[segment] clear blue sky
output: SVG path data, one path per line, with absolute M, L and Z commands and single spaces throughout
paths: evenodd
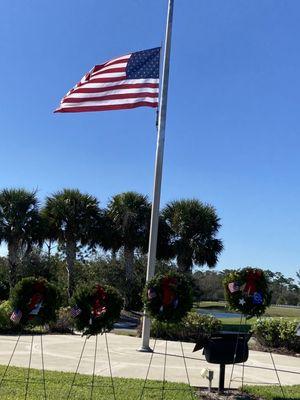
M 300 111 L 300 23 L 300 2 L 296 0 L 175 0 L 175 7 L 162 204 L 172 199 L 195 197 L 215 205 L 223 225 L 220 235 L 226 246 L 217 268 L 242 267 L 248 265 L 270 268 L 293 276 L 300 265 Z M 40 199 L 64 187 L 75 187 L 98 196 L 103 207 L 111 195 L 128 190 L 135 190 L 151 196 L 156 136 L 155 113 L 152 109 L 61 115 L 52 113 L 65 93 L 94 65 L 126 53 L 160 45 L 164 37 L 167 0 L 82 0 L 20 1 L 2 0 L 0 4 L 0 22 L 1 130 L 0 187 L 38 188 Z

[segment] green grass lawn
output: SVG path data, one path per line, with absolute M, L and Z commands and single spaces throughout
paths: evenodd
M 280 307 L 273 305 L 272 306 L 268 308 L 266 312 L 266 316 L 275 317 L 287 317 L 293 319 L 300 319 L 300 307 L 298 308 Z M 226 303 L 224 302 L 212 302 L 205 301 L 196 304 L 194 305 L 200 308 L 204 308 L 208 310 L 211 309 L 217 310 L 221 312 L 229 312 L 231 311 L 226 308 Z
M 283 386 L 284 397 L 279 386 L 244 386 L 244 392 L 256 396 L 265 400 L 276 400 L 291 399 L 300 400 L 300 385 L 296 385 L 292 386 Z
M 293 308 L 272 306 L 267 309 L 265 316 L 264 317 L 282 318 L 281 317 L 292 320 L 296 319 L 300 321 L 300 308 Z M 203 308 L 207 310 L 217 310 L 220 312 L 231 312 L 226 307 L 226 302 L 201 302 L 194 305 L 194 308 Z M 239 330 L 240 318 L 235 317 L 231 318 L 220 318 L 224 330 L 235 331 Z M 245 320 L 243 320 L 243 330 L 249 330 L 257 318 L 250 318 L 244 325 Z
M 69 400 L 107 400 L 114 399 L 110 378 L 96 376 L 94 382 L 95 386 L 91 398 L 91 388 L 92 376 L 79 374 L 78 373 Z M 10 367 L 5 379 L 0 386 L 0 400 L 25 400 L 25 395 L 27 368 Z M 74 374 L 72 373 L 67 373 L 51 371 L 45 371 L 47 400 L 67 400 Z M 140 400 L 144 380 L 136 379 L 114 378 L 115 393 L 117 400 Z M 244 386 L 244 392 L 258 397 L 263 400 L 280 400 L 284 398 L 278 386 Z M 33 369 L 30 372 L 27 400 L 44 400 L 44 387 L 42 379 L 42 371 Z M 185 384 L 166 382 L 164 400 L 191 400 L 191 395 L 189 386 Z M 160 400 L 162 397 L 162 381 L 147 381 L 146 389 L 141 400 Z M 283 387 L 285 399 L 300 399 L 300 385 Z M 0 365 L 0 382 L 1 382 L 5 367 Z M 197 398 L 194 391 L 193 393 L 194 398 Z
M 93 391 L 93 397 L 91 397 L 91 388 L 92 376 L 88 375 L 77 375 L 73 389 L 69 398 L 71 400 L 105 400 L 114 400 L 111 384 L 111 379 L 106 377 L 95 377 L 95 387 Z M 10 367 L 5 380 L 0 387 L 0 400 L 24 400 L 26 383 L 27 369 L 24 368 Z M 45 371 L 47 400 L 67 400 L 74 374 L 49 371 Z M 114 378 L 115 391 L 117 400 L 139 400 L 144 381 L 135 379 Z M 27 400 L 44 400 L 44 387 L 42 381 L 42 372 L 38 370 L 31 370 L 29 383 Z M 191 399 L 190 390 L 189 386 L 185 384 L 167 382 L 165 386 L 165 400 L 180 400 Z M 160 400 L 162 397 L 162 382 L 158 381 L 148 381 L 146 387 L 151 388 L 145 390 L 142 400 Z M 4 372 L 4 366 L 0 366 L 0 383 Z

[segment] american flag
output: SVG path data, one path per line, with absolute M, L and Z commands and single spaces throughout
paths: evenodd
M 76 112 L 99 111 L 127 109 L 143 106 L 154 107 L 158 107 L 159 85 L 159 77 L 160 47 L 132 53 L 113 59 L 103 64 L 94 66 L 91 71 L 87 73 L 75 87 L 71 89 L 61 101 L 60 106 L 54 112 Z
M 240 287 L 238 283 L 234 282 L 232 282 L 228 284 L 228 288 L 231 293 L 233 293 L 239 291 L 240 291 Z
M 14 310 L 12 314 L 11 315 L 10 319 L 13 323 L 18 324 L 20 321 L 22 317 L 22 311 L 20 310 Z
M 82 311 L 76 304 L 70 311 L 71 316 L 74 318 L 75 318 L 79 315 L 80 315 Z

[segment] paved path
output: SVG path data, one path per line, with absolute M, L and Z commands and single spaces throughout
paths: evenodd
M 151 354 L 136 351 L 142 341 L 138 338 L 111 334 L 107 334 L 112 366 L 114 376 L 122 377 L 145 378 Z M 68 371 L 75 371 L 84 340 L 80 335 L 47 335 L 43 337 L 44 343 L 44 350 L 45 368 L 49 370 Z M 278 383 L 277 379 L 269 353 L 250 351 L 249 359 L 245 365 L 245 383 L 254 384 L 274 384 Z M 194 344 L 185 342 L 183 346 L 191 384 L 195 386 L 206 386 L 208 382 L 199 375 L 202 368 L 208 368 L 214 371 L 213 387 L 218 385 L 218 365 L 207 364 L 201 351 L 192 354 Z M 181 350 L 180 342 L 168 342 L 166 380 L 178 382 L 187 382 Z M 283 384 L 300 384 L 300 358 L 278 355 L 273 355 L 280 379 Z M 165 348 L 165 341 L 157 341 L 156 347 L 150 372 L 149 379 L 162 379 Z M 31 336 L 22 336 L 17 347 L 11 365 L 28 367 Z M 104 336 L 99 336 L 98 345 L 98 356 L 96 366 L 96 374 L 108 376 L 109 372 Z M 79 372 L 86 374 L 92 374 L 95 338 L 91 337 L 87 342 Z M 17 340 L 17 336 L 2 336 L 0 338 L 0 364 L 7 364 Z M 35 335 L 34 340 L 32 363 L 32 368 L 41 368 L 41 356 L 40 337 Z M 235 365 L 233 373 L 233 382 L 230 387 L 241 386 L 242 365 Z M 226 366 L 226 385 L 228 385 L 230 375 L 232 370 L 232 366 Z

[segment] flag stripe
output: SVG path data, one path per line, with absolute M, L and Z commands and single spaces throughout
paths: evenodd
M 120 94 L 120 93 L 108 95 L 105 95 L 93 97 L 88 98 L 88 101 L 98 101 L 113 100 L 121 99 L 142 98 L 147 98 L 145 97 L 154 98 L 158 99 L 157 98 L 157 94 L 155 93 L 147 93 L 143 92 L 141 93 L 126 93 Z M 62 101 L 63 104 L 68 103 L 79 103 L 87 100 L 84 99 L 86 98 L 79 97 L 81 98 L 72 98 L 68 97 Z
M 69 99 L 80 98 L 85 99 L 83 98 L 89 99 L 93 97 L 101 98 L 102 97 L 106 95 L 120 94 L 133 93 L 142 93 L 147 94 L 147 93 L 151 94 L 152 93 L 157 95 L 160 89 L 156 88 L 145 88 L 141 87 L 143 88 L 126 88 L 122 89 L 118 88 L 115 88 L 111 90 L 106 90 L 103 92 L 95 92 L 97 93 L 91 92 L 87 92 L 80 93 L 76 92 L 76 93 L 72 92 L 67 98 Z
M 121 104 L 139 102 L 143 99 L 143 101 L 151 102 L 152 103 L 157 102 L 156 98 L 147 97 L 145 96 L 144 98 L 140 98 L 120 99 L 116 99 L 100 101 L 84 101 L 76 103 L 76 106 L 80 106 L 84 107 L 85 106 L 104 105 Z M 61 103 L 61 107 L 66 108 L 70 108 L 74 104 L 70 103 L 63 103 L 62 105 Z
M 109 86 L 109 84 L 107 84 L 108 86 L 103 85 L 105 84 L 94 85 L 99 87 L 80 87 L 69 92 L 71 97 L 73 94 L 82 93 L 98 93 L 120 89 L 118 90 L 127 89 L 137 89 L 144 88 L 148 90 L 149 89 L 155 89 L 159 90 L 159 85 L 157 84 L 148 83 L 144 84 L 116 84 L 113 86 Z
M 102 71 L 93 72 L 91 75 L 92 77 L 100 75 L 104 73 L 111 72 L 109 73 L 118 72 L 125 72 L 126 68 L 126 64 L 121 64 L 121 65 L 117 67 L 117 68 L 113 66 L 114 67 L 106 67 L 101 70 Z
M 92 82 L 96 80 L 110 78 L 123 77 L 123 80 L 125 76 L 126 78 L 126 73 L 124 69 L 123 71 L 119 72 L 111 72 L 105 71 L 100 73 L 95 76 L 91 76 L 91 77 L 89 80 L 89 82 Z
M 70 91 L 75 90 L 78 88 L 95 88 L 108 87 L 113 84 L 114 86 L 126 84 L 139 84 L 149 88 L 148 84 L 155 85 L 157 85 L 154 87 L 158 87 L 158 80 L 154 79 L 149 79 L 145 80 L 141 79 L 133 79 L 131 80 L 127 79 L 125 80 L 113 82 L 102 82 L 98 83 L 93 82 L 93 83 L 88 82 L 81 84 L 82 83 L 78 84 L 79 85 Z
M 121 62 L 127 62 L 129 58 L 130 58 L 132 54 L 127 54 L 129 55 L 119 57 L 115 59 L 109 61 L 104 64 L 106 66 L 114 64 L 117 64 Z
M 158 101 L 157 103 L 153 103 L 145 101 L 141 101 L 141 102 L 126 104 L 113 105 L 101 106 L 94 106 L 82 107 L 78 106 L 70 108 L 60 108 L 54 111 L 56 112 L 54 113 L 59 112 L 65 113 L 72 112 L 81 112 L 102 111 L 117 110 L 126 109 L 130 109 L 144 106 L 156 108 L 158 105 Z
M 125 74 L 122 75 L 122 76 L 102 78 L 94 78 L 88 81 L 83 84 L 90 83 L 101 83 L 118 82 L 124 80 Z

